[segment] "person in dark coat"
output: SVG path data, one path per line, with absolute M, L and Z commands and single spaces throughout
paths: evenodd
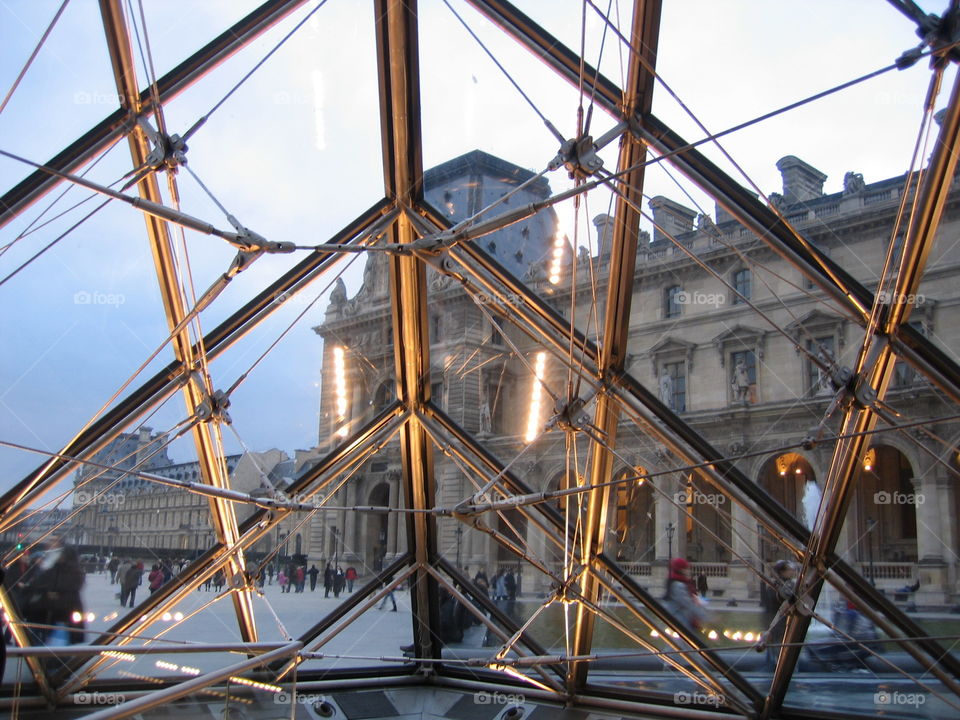
M 52 646 L 62 646 L 83 641 L 83 610 L 81 591 L 85 581 L 85 576 L 74 548 L 56 543 L 42 557 L 29 582 L 24 617 L 28 622 L 51 626 L 37 629 L 36 634 L 42 643 Z
M 324 582 L 325 598 L 329 596 L 330 592 L 333 588 L 334 576 L 334 571 L 329 561 L 326 565 L 324 572 Z
M 341 566 L 337 566 L 334 576 L 333 583 L 334 594 L 335 598 L 339 598 L 340 593 L 342 592 L 346 584 L 344 571 Z
M 311 567 L 308 572 L 310 580 L 310 586 L 311 592 L 315 591 L 319 574 L 319 571 L 315 565 L 311 565 Z
M 127 600 L 131 609 L 135 604 L 136 589 L 142 584 L 143 568 L 143 562 L 136 562 L 129 565 L 123 576 L 120 580 L 121 584 L 121 591 L 120 598 L 121 606 L 127 606 Z

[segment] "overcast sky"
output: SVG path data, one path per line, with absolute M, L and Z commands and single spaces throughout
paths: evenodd
M 189 164 L 221 203 L 245 225 L 270 239 L 308 244 L 324 241 L 383 195 L 372 7 L 356 0 L 329 0 L 299 32 L 222 106 L 190 141 Z M 143 221 L 137 210 L 113 201 L 0 288 L 4 300 L 0 352 L 0 439 L 55 451 L 71 438 L 164 341 L 167 331 Z M 917 43 L 912 25 L 888 4 L 874 0 L 793 3 L 665 1 L 658 65 L 661 76 L 713 133 L 883 66 Z M 725 138 L 724 145 L 763 192 L 780 191 L 776 160 L 794 154 L 828 174 L 825 192 L 838 192 L 846 171 L 862 172 L 868 183 L 903 173 L 908 168 L 930 72 L 923 62 Z M 420 1 L 424 166 L 428 168 L 477 147 L 536 172 L 556 154 L 558 141 L 442 2 Z M 0 118 L 0 149 L 44 161 L 116 108 L 116 95 L 96 2 L 73 0 Z M 316 444 L 321 343 L 311 328 L 322 321 L 323 297 L 259 365 L 233 397 L 234 428 L 252 450 L 305 448 Z M 160 76 L 257 4 L 235 1 L 146 0 L 147 28 L 156 72 Z M 574 134 L 578 94 L 459 1 L 451 3 L 536 105 L 566 137 Z M 207 111 L 313 7 L 312 2 L 165 107 L 167 126 L 181 133 Z M 0 91 L 5 95 L 60 4 L 51 0 L 3 0 L 0 4 Z M 297 297 L 211 365 L 216 388 L 229 387 L 308 304 Z M 208 331 L 303 255 L 263 257 L 238 277 L 201 318 Z M 236 251 L 218 239 L 187 232 L 187 256 L 194 288 L 199 295 L 228 267 Z M 576 51 L 579 47 L 582 4 L 573 0 L 544 0 L 517 4 Z M 0 277 L 5 277 L 101 202 L 95 199 L 23 238 L 0 257 Z M 177 179 L 184 211 L 227 229 L 226 218 L 184 171 Z M 0 489 L 6 490 L 42 461 L 37 455 L 0 448 Z M 703 134 L 659 85 L 653 110 L 690 140 Z M 129 149 L 121 142 L 88 175 L 99 183 L 110 184 L 130 169 Z M 60 187 L 0 231 L 0 246 L 12 242 L 60 193 Z M 667 176 L 651 169 L 645 192 L 693 204 Z M 156 429 L 170 429 L 184 418 L 183 400 L 176 396 L 146 423 Z M 601 67 L 612 80 L 621 83 L 622 47 L 607 33 Z M 604 26 L 588 7 L 585 54 L 596 63 Z M 581 213 L 580 244 L 585 244 L 589 218 L 607 210 L 608 194 L 594 193 Z M 0 158 L 0 187 L 4 192 L 30 171 L 22 165 Z M 130 385 L 136 387 L 173 357 L 168 345 Z M 570 204 L 557 208 L 564 232 L 574 237 L 575 212 Z M 45 219 L 87 196 L 75 187 Z M 184 441 L 171 451 L 177 461 L 192 460 L 192 445 Z M 554 192 L 569 186 L 563 171 L 547 176 Z M 346 274 L 351 294 L 358 288 L 360 262 Z M 593 125 L 597 136 L 613 122 L 598 113 Z M 693 189 L 691 196 L 712 214 L 714 204 Z M 240 442 L 227 430 L 227 451 L 240 451 Z M 608 169 L 616 166 L 614 147 L 603 155 Z M 730 168 L 714 147 L 704 152 Z M 940 4 L 920 3 L 933 12 Z

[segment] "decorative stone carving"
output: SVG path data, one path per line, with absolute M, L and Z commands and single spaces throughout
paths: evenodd
M 347 298 L 346 287 L 342 277 L 338 277 L 330 296 L 330 309 L 341 314 L 344 306 L 347 302 Z
M 738 359 L 735 367 L 733 368 L 731 382 L 734 402 L 746 403 L 748 398 L 750 382 L 747 367 L 742 359 Z
M 862 192 L 865 188 L 865 182 L 862 174 L 853 172 L 846 172 L 843 181 L 843 195 L 845 196 L 854 195 Z

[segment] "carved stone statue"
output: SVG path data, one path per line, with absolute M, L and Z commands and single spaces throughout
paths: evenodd
M 492 430 L 492 423 L 491 412 L 489 402 L 488 392 L 485 389 L 482 394 L 479 415 L 479 430 L 480 434 L 490 434 Z
M 750 383 L 748 371 L 743 359 L 738 359 L 732 375 L 731 385 L 732 385 L 734 401 L 744 403 L 748 402 Z
M 338 277 L 331 292 L 330 299 L 330 307 L 339 311 L 347 301 L 347 296 L 345 284 L 342 277 Z
M 775 192 L 771 192 L 768 196 L 770 206 L 776 209 L 780 209 L 784 207 L 785 204 L 784 197 L 782 194 Z
M 843 196 L 853 195 L 862 192 L 865 188 L 865 182 L 862 174 L 853 172 L 846 172 L 844 177 L 843 186 Z
M 662 403 L 671 410 L 674 409 L 673 381 L 667 368 L 663 367 L 659 380 L 659 398 Z

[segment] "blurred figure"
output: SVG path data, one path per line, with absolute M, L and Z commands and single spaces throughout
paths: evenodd
M 774 564 L 774 575 L 769 586 L 765 583 L 761 586 L 764 605 L 765 620 L 769 629 L 764 633 L 761 644 L 766 650 L 766 657 L 768 666 L 775 666 L 785 632 L 786 620 L 786 612 L 777 619 L 778 611 L 784 602 L 791 602 L 795 601 L 796 567 L 791 561 L 781 559 Z
M 110 573 L 110 584 L 113 585 L 117 583 L 118 570 L 120 566 L 120 560 L 117 556 L 112 557 L 107 566 L 107 568 Z
M 55 541 L 42 557 L 33 573 L 28 585 L 27 604 L 24 609 L 24 618 L 28 622 L 51 626 L 37 629 L 36 634 L 40 641 L 51 646 L 62 646 L 83 641 L 83 606 L 80 592 L 85 582 L 85 576 L 75 549 L 71 547 L 64 547 L 61 542 Z
M 694 631 L 698 630 L 705 618 L 706 613 L 699 599 L 695 583 L 692 578 L 689 562 L 685 558 L 676 557 L 671 560 L 667 597 L 667 603 L 675 616 L 687 629 Z
M 319 571 L 314 563 L 310 568 L 308 572 L 309 577 L 310 581 L 310 585 L 311 593 L 315 591 L 317 583 L 317 579 L 319 575 Z
M 347 587 L 348 592 L 352 593 L 353 591 L 355 581 L 358 579 L 358 574 L 356 569 L 352 566 L 348 566 L 346 571 L 345 576 Z

